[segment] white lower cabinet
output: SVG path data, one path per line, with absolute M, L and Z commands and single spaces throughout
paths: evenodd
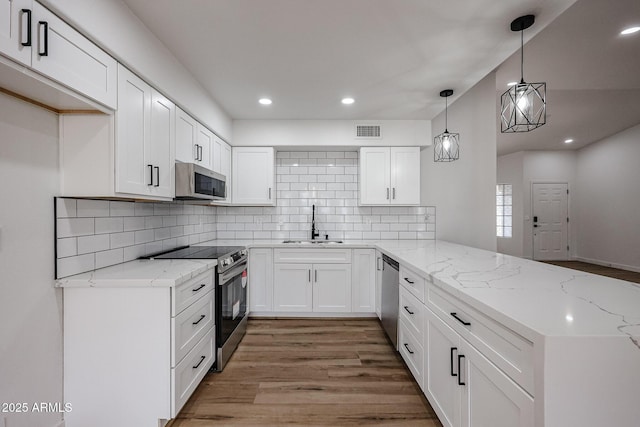
M 317 264 L 313 266 L 313 312 L 351 312 L 351 264 Z
M 381 320 L 381 312 L 382 290 L 382 276 L 383 266 L 382 253 L 376 249 L 375 260 L 376 264 L 375 281 L 375 311 L 379 319 Z
M 249 304 L 250 312 L 268 312 L 273 311 L 273 250 L 270 248 L 253 248 L 249 250 L 248 273 L 248 282 Z
M 279 263 L 274 265 L 274 311 L 291 312 L 311 312 L 313 308 L 312 264 L 281 264 Z
M 376 301 L 376 266 L 376 255 L 374 249 L 354 249 L 352 254 L 351 305 L 351 312 L 364 312 L 371 313 L 375 311 Z
M 480 427 L 484 426 L 499 427 L 532 427 L 534 423 L 534 401 L 532 397 L 449 326 L 429 309 L 425 307 L 425 315 L 424 329 L 425 337 L 424 346 L 425 350 L 424 391 L 444 427 Z
M 65 426 L 70 427 L 158 427 L 176 416 L 215 361 L 215 339 L 213 283 L 213 269 L 201 274 L 173 288 L 166 287 L 64 288 L 64 401 L 72 402 L 74 410 L 65 414 Z

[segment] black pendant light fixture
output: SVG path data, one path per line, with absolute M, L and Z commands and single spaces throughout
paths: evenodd
M 523 34 L 524 30 L 532 26 L 535 21 L 535 15 L 528 15 L 517 18 L 512 22 L 510 27 L 512 31 L 521 33 L 521 81 L 511 87 L 501 95 L 501 133 L 522 132 L 529 132 L 545 124 L 546 122 L 546 83 L 525 83 L 523 76 L 523 66 L 524 62 L 523 47 Z
M 440 96 L 445 98 L 445 131 L 434 138 L 434 162 L 451 162 L 459 159 L 459 133 L 450 133 L 448 130 L 448 97 L 454 94 L 452 89 L 446 89 L 440 92 Z

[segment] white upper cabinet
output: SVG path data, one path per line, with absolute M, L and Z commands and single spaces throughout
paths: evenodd
M 231 201 L 232 175 L 231 177 L 232 163 L 232 151 L 230 145 L 222 141 L 221 147 L 220 164 L 220 173 L 226 177 L 226 199 L 217 202 L 230 203 Z
M 222 166 L 221 163 L 222 145 L 225 143 L 221 139 L 214 135 L 212 143 L 212 169 L 214 172 L 221 173 Z
M 211 170 L 211 145 L 213 134 L 193 118 L 176 106 L 176 118 L 175 122 L 176 134 L 176 161 L 187 163 L 194 163 Z
M 420 205 L 420 147 L 362 147 L 360 151 L 360 205 Z
M 158 197 L 172 198 L 175 192 L 174 177 L 175 145 L 175 107 L 173 103 L 153 89 L 141 79 L 122 66 L 118 68 L 118 108 L 116 112 L 116 192 Z
M 0 53 L 1 53 L 27 66 L 31 66 L 31 47 L 33 44 L 33 32 L 29 31 L 33 23 L 32 0 L 0 0 Z
M 233 204 L 242 205 L 251 205 L 274 206 L 276 198 L 274 182 L 274 149 L 271 147 L 234 147 L 232 152 L 233 156 L 232 169 L 232 182 Z
M 0 0 L 0 53 L 75 91 L 112 109 L 116 109 L 117 99 L 117 64 L 116 60 L 40 4 L 31 0 Z

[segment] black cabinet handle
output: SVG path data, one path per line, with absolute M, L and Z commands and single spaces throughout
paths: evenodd
M 159 170 L 160 168 L 156 166 L 153 168 L 156 169 L 156 184 L 153 186 L 158 187 L 159 187 Z
M 470 326 L 472 324 L 469 322 L 467 322 L 458 317 L 456 312 L 452 312 L 449 314 L 461 323 L 466 326 Z
M 410 349 L 407 343 L 404 343 L 404 346 L 406 349 L 410 354 L 414 354 L 414 352 L 410 350 Z
M 192 292 L 197 292 L 199 291 L 207 285 L 205 284 L 201 284 L 200 286 L 194 289 L 192 289 Z
M 44 21 L 39 21 L 39 23 L 44 29 L 43 38 L 44 46 L 44 50 L 43 52 L 39 52 L 39 56 L 48 56 L 48 22 Z
M 392 190 L 392 197 L 395 201 L 396 197 L 396 190 L 394 187 Z
M 22 42 L 21 45 L 26 47 L 31 46 L 32 46 L 32 12 L 30 9 L 22 9 L 21 11 L 22 13 L 27 15 L 27 40 L 26 42 Z
M 404 280 L 410 284 L 414 284 L 416 282 L 409 280 L 409 279 L 405 277 Z
M 202 363 L 206 358 L 206 356 L 201 356 L 201 358 L 199 362 L 194 366 L 193 365 L 193 369 L 197 369 Z
M 459 385 L 463 386 L 467 384 L 460 379 L 462 378 L 461 371 L 461 359 L 465 358 L 465 356 L 463 355 L 458 355 L 458 385 Z
M 411 315 L 415 314 L 413 313 L 415 312 L 410 311 L 408 307 L 409 306 L 404 306 L 404 309 Z
M 197 321 L 192 323 L 193 325 L 197 325 L 198 324 L 207 316 L 205 315 L 201 315 L 201 317 Z
M 451 347 L 450 352 L 450 362 L 451 376 L 453 376 L 453 377 L 457 376 L 457 372 L 456 374 L 453 369 L 454 361 L 454 351 L 457 351 L 457 347 Z
M 152 186 L 153 184 L 153 165 L 149 164 L 146 166 L 149 168 L 150 176 L 150 184 L 149 182 L 148 186 Z
M 386 191 L 386 199 L 389 200 L 389 188 L 387 188 Z

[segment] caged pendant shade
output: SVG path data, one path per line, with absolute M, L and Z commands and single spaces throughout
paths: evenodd
M 448 102 L 447 98 L 453 94 L 453 89 L 447 89 L 440 92 L 440 96 L 445 98 L 445 131 L 434 138 L 434 162 L 451 162 L 459 159 L 459 133 L 450 133 L 447 128 L 448 126 Z
M 521 32 L 521 78 L 520 82 L 512 86 L 501 95 L 501 133 L 524 132 L 529 132 L 545 124 L 546 122 L 546 83 L 525 83 L 523 76 L 523 66 L 524 62 L 523 45 L 523 31 L 535 23 L 535 18 L 532 14 L 516 18 L 511 24 L 511 30 Z

